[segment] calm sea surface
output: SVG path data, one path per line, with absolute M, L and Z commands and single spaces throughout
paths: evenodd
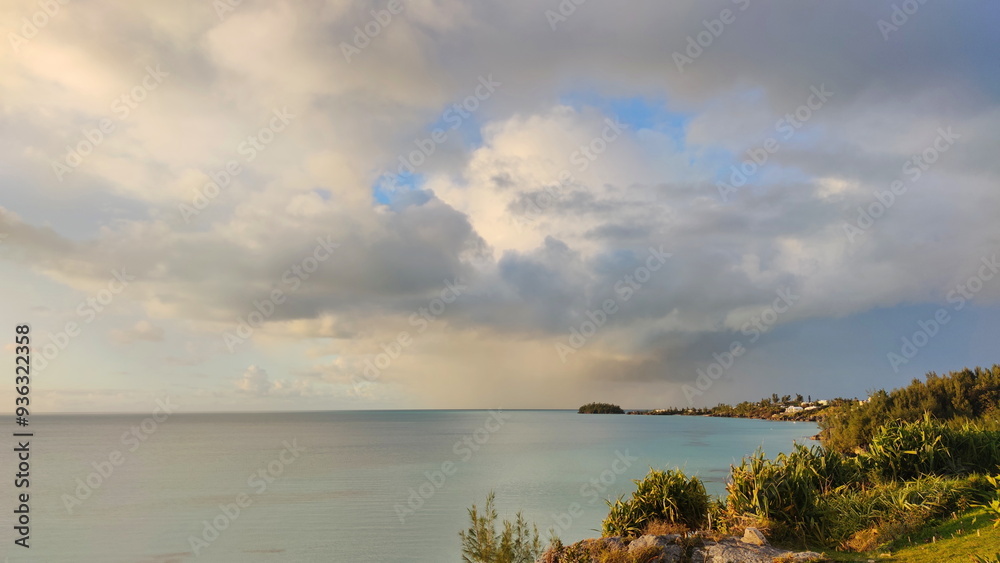
M 507 411 L 498 416 L 487 411 L 373 411 L 282 414 L 176 414 L 155 425 L 136 415 L 33 416 L 30 464 L 30 550 L 14 546 L 12 509 L 17 491 L 13 486 L 14 463 L 10 438 L 1 466 L 0 505 L 3 509 L 3 544 L 0 554 L 11 562 L 130 562 L 157 563 L 203 561 L 238 562 L 460 562 L 458 532 L 467 525 L 467 508 L 494 490 L 502 516 L 520 510 L 543 531 L 556 527 L 563 541 L 593 536 L 607 510 L 603 499 L 632 492 L 631 479 L 641 478 L 650 468 L 679 467 L 706 480 L 711 493 L 721 493 L 729 465 L 760 446 L 771 456 L 818 432 L 815 424 L 672 416 L 582 415 L 564 411 Z

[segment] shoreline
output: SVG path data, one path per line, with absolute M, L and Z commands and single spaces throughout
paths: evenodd
M 771 398 L 766 398 L 756 402 L 744 401 L 735 405 L 721 403 L 713 407 L 695 407 L 679 408 L 675 407 L 652 409 L 637 409 L 625 410 L 616 404 L 595 402 L 584 405 L 577 411 L 581 414 L 619 414 L 657 416 L 672 415 L 695 416 L 705 416 L 723 418 L 737 418 L 779 421 L 810 422 L 819 423 L 841 408 L 867 402 L 842 398 L 812 400 L 811 395 L 807 400 L 801 395 L 779 397 L 774 393 Z
M 783 416 L 784 413 L 773 414 L 769 416 L 759 415 L 726 414 L 693 412 L 661 412 L 657 410 L 632 410 L 624 413 L 628 415 L 663 416 L 696 416 L 720 418 L 728 418 L 751 419 L 788 422 L 819 422 L 825 416 L 811 413 L 803 416 L 795 416 L 799 413 L 790 413 L 792 416 Z
M 784 417 L 779 414 L 773 415 L 771 417 L 761 416 L 754 416 L 736 415 L 675 412 L 664 412 L 637 410 L 632 410 L 625 413 L 627 415 L 666 416 L 694 416 L 718 418 L 723 418 L 788 422 L 808 422 L 817 423 L 824 417 L 819 415 L 811 414 L 805 417 L 796 418 L 794 417 Z M 808 437 L 808 439 L 818 442 L 822 442 L 822 432 Z

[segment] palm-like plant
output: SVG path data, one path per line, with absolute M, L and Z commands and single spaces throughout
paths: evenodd
M 709 499 L 703 483 L 697 476 L 689 478 L 680 470 L 667 470 L 663 471 L 651 469 L 646 478 L 634 481 L 638 487 L 627 501 L 620 497 L 613 501 L 609 501 L 609 514 L 602 524 L 602 532 L 604 536 L 619 536 L 634 537 L 640 535 L 649 523 L 656 521 L 683 525 L 693 529 L 699 529 L 707 523 L 709 508 Z
M 975 505 L 984 508 L 993 515 L 996 519 L 994 523 L 994 528 L 1000 527 L 1000 475 L 994 476 L 986 476 L 986 478 L 991 485 L 997 489 L 997 497 L 984 504 Z

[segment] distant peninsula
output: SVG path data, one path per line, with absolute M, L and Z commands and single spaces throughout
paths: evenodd
M 818 422 L 836 407 L 848 406 L 854 404 L 865 404 L 864 400 L 839 398 L 828 400 L 823 399 L 813 401 L 811 397 L 805 398 L 801 395 L 792 396 L 788 395 L 780 397 L 776 394 L 756 402 L 745 401 L 736 405 L 720 404 L 714 407 L 700 408 L 671 408 L 647 410 L 630 410 L 626 414 L 645 415 L 677 415 L 764 419 L 765 420 L 804 421 Z
M 757 402 L 745 401 L 736 405 L 722 404 L 713 407 L 695 408 L 680 408 L 642 409 L 626 411 L 616 404 L 600 402 L 594 402 L 583 405 L 578 410 L 578 414 L 612 414 L 701 416 L 791 421 L 801 421 L 818 422 L 838 407 L 848 407 L 852 405 L 865 404 L 866 400 L 839 398 L 828 400 L 824 399 L 814 400 L 810 397 L 773 394 L 770 398 L 765 398 Z
M 579 414 L 625 414 L 625 411 L 620 406 L 608 403 L 603 403 L 595 402 L 586 404 L 580 407 L 578 411 Z

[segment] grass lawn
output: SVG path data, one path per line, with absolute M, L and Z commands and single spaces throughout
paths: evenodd
M 984 509 L 973 509 L 954 519 L 947 520 L 912 536 L 909 541 L 905 540 L 894 545 L 890 549 L 863 554 L 825 551 L 835 561 L 865 563 L 869 561 L 899 563 L 973 563 L 973 555 L 994 556 L 1000 552 L 1000 527 L 994 529 L 992 517 Z

